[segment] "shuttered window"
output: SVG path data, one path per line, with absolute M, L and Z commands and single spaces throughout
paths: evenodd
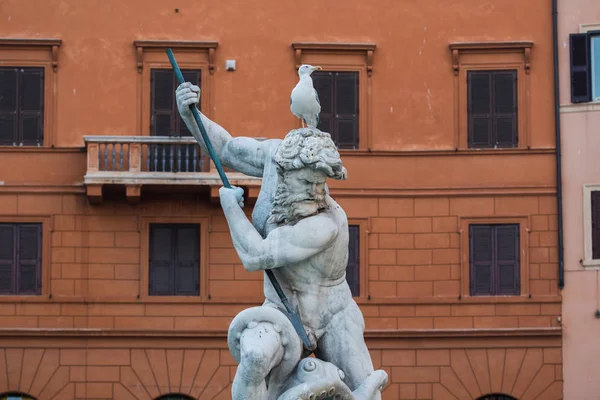
M 518 146 L 517 96 L 517 70 L 504 70 L 502 71 L 468 71 L 467 76 L 468 98 L 468 148 L 512 148 Z
M 333 140 L 340 149 L 357 149 L 359 145 L 359 109 L 358 105 L 359 97 L 359 77 L 358 72 L 326 72 L 315 72 L 311 75 L 313 80 L 313 84 L 318 94 L 321 107 L 321 112 L 319 116 L 318 130 L 330 133 Z
M 574 34 L 570 34 L 570 61 L 571 83 L 571 103 L 577 103 L 588 102 L 594 100 L 600 100 L 600 32 L 595 31 L 586 33 Z
M 592 229 L 592 258 L 596 260 L 600 258 L 600 191 L 591 191 L 591 207 Z
M 0 223 L 0 295 L 41 295 L 41 265 L 42 243 L 42 225 L 35 223 L 24 223 L 20 224 Z
M 191 134 L 178 112 L 175 95 L 175 91 L 179 84 L 178 83 L 172 69 L 151 69 L 151 122 L 150 126 L 152 136 L 191 136 Z M 190 82 L 201 87 L 201 70 L 182 70 L 183 77 L 186 82 Z M 197 107 L 200 108 L 200 103 Z
M 470 292 L 472 296 L 483 295 L 520 295 L 520 249 L 519 224 L 489 225 L 471 224 L 469 229 L 470 246 L 469 250 L 470 260 Z
M 196 224 L 150 224 L 149 253 L 149 295 L 156 296 L 198 296 L 200 292 L 200 226 Z
M 346 271 L 346 279 L 352 293 L 355 297 L 360 295 L 360 225 L 348 225 L 349 232 L 348 261 Z
M 0 145 L 9 146 L 43 146 L 44 82 L 44 68 L 32 67 L 0 67 Z

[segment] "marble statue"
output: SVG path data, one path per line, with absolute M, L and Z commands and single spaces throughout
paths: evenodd
M 251 176 L 262 177 L 262 185 L 250 222 L 243 211 L 243 189 L 222 187 L 219 192 L 222 208 L 229 226 L 234 246 L 245 268 L 250 271 L 272 271 L 291 305 L 298 310 L 311 345 L 305 346 L 285 313 L 279 297 L 269 279 L 264 280 L 264 305 L 244 310 L 233 319 L 228 332 L 228 345 L 238 365 L 232 388 L 233 400 L 355 399 L 360 400 L 381 400 L 381 391 L 387 382 L 387 374 L 382 370 L 375 371 L 364 338 L 364 320 L 346 282 L 345 273 L 348 255 L 348 226 L 345 212 L 328 194 L 326 178 L 346 179 L 346 172 L 336 147 L 328 134 L 311 127 L 292 130 L 284 138 L 259 141 L 246 137 L 232 137 L 225 129 L 201 114 L 201 118 L 216 153 L 224 166 Z M 200 88 L 187 82 L 177 87 L 176 96 L 179 112 L 189 129 L 200 134 L 189 107 L 198 103 Z

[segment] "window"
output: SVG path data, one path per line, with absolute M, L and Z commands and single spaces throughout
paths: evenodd
M 186 395 L 180 394 L 168 394 L 166 395 L 160 396 L 160 397 L 155 400 L 195 400 L 191 397 Z
M 329 133 L 340 150 L 369 149 L 372 142 L 372 120 L 370 111 L 371 106 L 373 62 L 376 45 L 372 43 L 337 43 L 295 42 L 291 46 L 294 53 L 295 67 L 296 71 L 303 64 L 320 65 L 324 70 L 312 73 L 313 82 L 318 94 L 321 105 L 320 121 L 318 127 L 322 131 Z
M 14 392 L 10 393 L 1 394 L 0 396 L 0 400 L 35 400 L 34 398 L 28 395 L 20 393 Z
M 44 104 L 44 67 L 0 67 L 0 145 L 17 146 L 43 146 Z
M 600 100 L 600 31 L 591 31 L 586 33 L 570 34 L 570 52 L 571 74 L 571 99 L 572 103 L 580 103 Z
M 478 398 L 477 400 L 515 400 L 517 399 L 513 397 L 508 395 L 502 394 L 489 394 Z
M 0 223 L 0 295 L 41 295 L 41 268 L 42 246 L 42 225 L 38 223 Z
M 480 149 L 510 149 L 514 148 L 527 149 L 531 144 L 531 130 L 532 110 L 529 96 L 531 85 L 530 77 L 533 42 L 523 41 L 507 41 L 505 42 L 473 42 L 453 43 L 449 44 L 452 60 L 452 68 L 454 75 L 454 145 L 457 150 Z
M 468 71 L 467 75 L 468 105 L 468 148 L 508 148 L 517 147 L 518 143 L 517 122 L 517 70 L 501 70 L 499 71 Z
M 470 224 L 469 231 L 470 294 L 473 296 L 482 295 L 520 295 L 520 264 L 519 255 L 520 251 L 519 224 L 490 225 L 478 224 Z
M 596 268 L 600 267 L 600 185 L 591 185 L 584 185 L 583 198 L 584 237 L 584 256 L 582 262 L 583 266 Z
M 149 296 L 200 296 L 200 224 L 150 224 L 149 235 Z
M 151 69 L 151 113 L 150 132 L 152 136 L 191 136 L 191 134 L 178 112 L 175 97 L 175 91 L 179 84 L 172 69 Z M 181 70 L 185 80 L 201 87 L 201 70 Z
M 359 76 L 358 72 L 337 72 L 326 71 L 322 72 L 314 72 L 312 75 L 314 86 L 318 93 L 321 106 L 318 129 L 322 131 L 330 133 L 334 141 L 339 149 L 357 149 L 359 144 Z
M 360 225 L 348 225 L 349 234 L 348 255 L 348 261 L 346 271 L 346 280 L 354 297 L 358 297 L 360 294 Z

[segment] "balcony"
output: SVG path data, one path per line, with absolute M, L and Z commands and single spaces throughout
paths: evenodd
M 141 199 L 142 187 L 153 188 L 169 187 L 169 192 L 184 188 L 209 188 L 211 200 L 218 199 L 218 189 L 222 184 L 214 165 L 208 156 L 204 154 L 194 138 L 190 137 L 128 136 L 84 136 L 87 153 L 87 169 L 84 178 L 88 200 L 94 205 L 102 202 L 105 187 L 124 187 L 127 200 L 130 204 L 138 204 Z M 226 170 L 231 185 L 243 187 L 248 195 L 250 202 L 256 198 L 260 189 L 261 179 Z

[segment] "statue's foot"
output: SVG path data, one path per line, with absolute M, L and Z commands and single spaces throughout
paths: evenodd
M 363 381 L 357 389 L 352 392 L 356 400 L 371 400 L 378 390 L 380 393 L 388 382 L 388 377 L 387 373 L 383 370 L 378 370 L 373 372 L 370 376 Z

